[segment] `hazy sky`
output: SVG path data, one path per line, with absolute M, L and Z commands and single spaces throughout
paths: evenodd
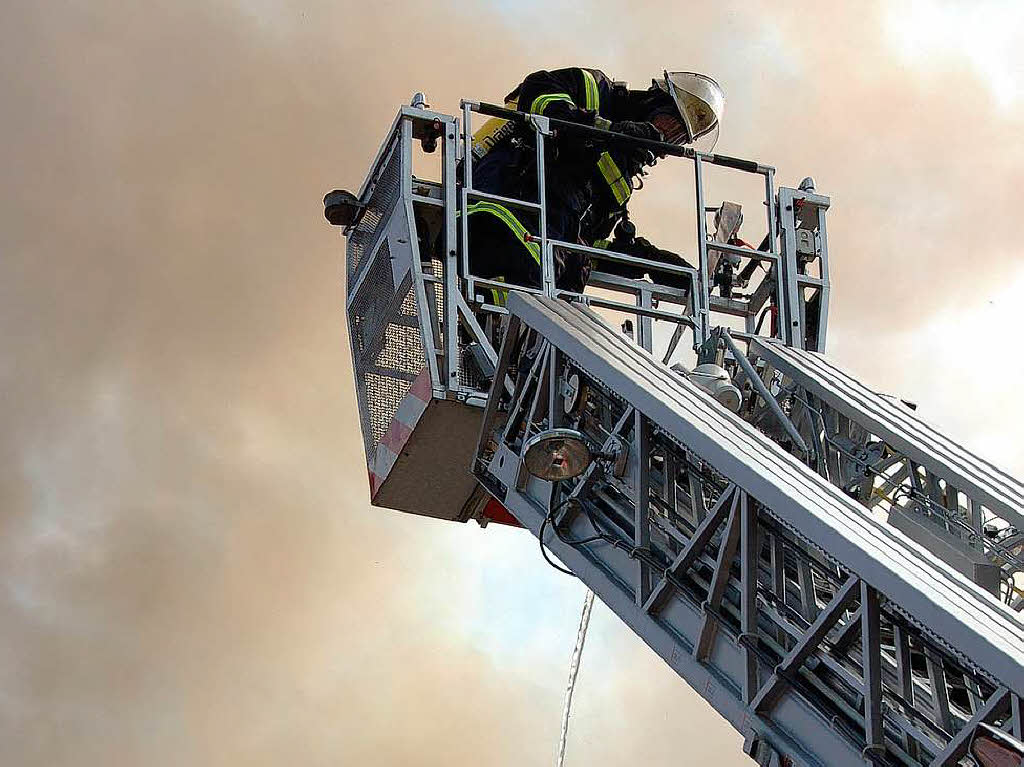
M 0 326 L 5 346 L 0 362 L 0 741 L 5 765 L 526 765 L 551 763 L 582 586 L 545 566 L 532 538 L 520 531 L 436 522 L 370 508 L 343 317 L 343 242 L 323 220 L 320 196 L 332 187 L 357 186 L 400 101 L 423 89 L 437 109 L 454 110 L 460 97 L 497 100 L 533 69 L 585 64 L 640 85 L 664 68 L 704 70 L 720 80 L 729 98 L 719 151 L 773 163 L 783 184 L 811 173 L 833 200 L 829 232 L 834 287 L 829 354 L 876 386 L 919 401 L 922 414 L 1017 473 L 1024 473 L 1018 310 L 1024 290 L 1024 54 L 1020 45 L 1024 6 L 1017 2 L 747 3 L 394 2 L 161 2 L 135 5 L 96 0 L 0 5 Z M 572 765 L 744 764 L 737 736 L 602 606 L 597 605 L 580 678 L 568 757 Z M 681 189 L 659 168 L 637 200 L 637 216 L 651 237 L 685 251 L 693 235 L 673 225 Z

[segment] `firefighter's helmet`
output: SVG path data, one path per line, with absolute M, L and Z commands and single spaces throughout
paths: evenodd
M 700 147 L 701 151 L 710 152 L 717 141 L 720 122 L 724 109 L 724 94 L 718 83 L 711 78 L 701 74 L 690 72 L 669 72 L 665 70 L 663 78 L 653 80 L 655 85 L 661 90 L 671 96 L 689 135 L 687 143 L 692 143 L 701 138 Z

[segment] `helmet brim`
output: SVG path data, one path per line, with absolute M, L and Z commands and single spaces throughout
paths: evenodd
M 656 85 L 672 98 L 679 115 L 686 127 L 691 138 L 690 143 L 700 151 L 709 152 L 717 141 L 721 118 L 724 111 L 724 93 L 716 81 L 704 75 L 690 72 L 669 72 L 665 70 L 663 79 L 655 81 Z

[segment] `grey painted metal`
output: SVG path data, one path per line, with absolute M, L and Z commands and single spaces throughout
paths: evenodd
M 920 418 L 910 409 L 876 393 L 833 364 L 822 355 L 755 340 L 753 350 L 852 421 L 861 422 L 875 434 L 922 466 L 935 466 L 937 475 L 951 478 L 958 488 L 980 498 L 1008 522 L 1024 530 L 1024 485 L 1005 471 L 963 447 Z
M 421 339 L 424 344 L 424 358 L 433 385 L 440 385 L 440 373 L 436 351 L 436 340 L 432 332 L 435 323 L 432 315 L 437 311 L 436 302 L 428 302 L 426 294 L 422 258 L 420 253 L 418 240 L 415 234 L 416 228 L 412 197 L 412 173 L 404 173 L 402 177 L 402 202 L 404 206 L 408 229 L 408 247 L 410 251 L 407 259 L 393 258 L 393 263 L 400 263 L 407 260 L 412 276 L 412 288 L 416 303 Z M 403 120 L 401 124 L 401 150 L 403 154 L 402 167 L 412 168 L 412 140 L 413 126 L 411 120 Z M 402 244 L 400 238 L 395 244 Z
M 701 158 L 697 156 L 694 161 L 694 174 L 697 214 L 696 218 L 698 254 L 698 281 L 697 294 L 700 298 L 696 307 L 697 330 L 695 344 L 703 344 L 708 340 L 710 332 L 710 310 L 709 306 L 710 282 L 710 276 L 708 266 L 708 235 L 706 225 L 706 205 L 704 196 L 703 169 Z
M 731 567 L 740 541 L 741 527 L 740 494 L 736 493 L 733 498 L 721 545 L 720 544 L 706 601 L 703 605 L 703 615 L 693 653 L 699 661 L 707 661 L 713 649 L 719 622 L 718 616 L 729 580 Z
M 741 530 L 740 550 L 741 554 L 741 587 L 740 608 L 741 612 L 740 633 L 737 639 L 743 643 L 744 653 L 743 695 L 741 700 L 749 705 L 757 693 L 759 684 L 759 677 L 756 656 L 752 645 L 756 635 L 758 619 L 757 584 L 761 546 L 758 533 L 757 514 L 745 493 L 740 498 Z
M 478 449 L 475 475 L 535 535 L 546 525 L 545 544 L 745 737 L 745 750 L 759 759 L 788 759 L 793 764 L 927 764 L 969 726 L 977 705 L 1003 684 L 1016 702 L 1024 680 L 1023 629 L 1008 612 L 903 536 L 865 515 L 853 501 L 766 438 L 617 333 L 587 309 L 551 299 L 515 295 L 510 302 L 511 321 L 498 372 L 520 370 L 513 393 L 492 392 Z M 615 441 L 627 443 L 632 469 L 618 480 L 600 460 L 569 491 L 523 475 L 520 452 L 524 439 L 567 418 L 599 432 L 591 436 L 607 448 Z M 563 377 L 578 374 L 589 410 L 562 414 Z M 559 497 L 576 499 L 576 506 L 552 505 Z M 927 678 L 911 670 L 919 662 L 926 662 Z M 860 646 L 837 638 L 860 634 Z
M 1010 702 L 1009 691 L 1004 687 L 1000 686 L 976 713 L 966 727 L 962 728 L 941 753 L 937 755 L 931 763 L 931 767 L 952 767 L 966 754 L 975 730 L 978 724 L 987 722 L 1001 710 L 1009 708 Z
M 604 509 L 614 547 L 566 545 L 549 527 L 545 543 L 748 739 L 749 752 L 810 764 L 860 764 L 864 750 L 881 763 L 925 764 L 965 732 L 998 684 L 1006 687 L 1014 719 L 1002 723 L 1019 731 L 1023 631 L 1006 610 L 907 538 L 864 513 L 863 506 L 649 356 L 656 321 L 674 323 L 673 348 L 686 327 L 694 328 L 694 346 L 713 335 L 716 315 L 742 316 L 745 330 L 727 338 L 752 384 L 765 383 L 767 412 L 777 388 L 769 378 L 782 364 L 752 370 L 736 344 L 812 357 L 754 336 L 756 315 L 770 300 L 778 314 L 778 335 L 792 344 L 824 348 L 829 286 L 824 216 L 829 200 L 805 190 L 774 189 L 773 168 L 745 169 L 764 176 L 768 236 L 761 252 L 721 242 L 710 247 L 771 266 L 769 275 L 748 294 L 718 295 L 709 272 L 703 165 L 736 166 L 729 159 L 689 152 L 683 158 L 694 162 L 698 268 L 682 269 L 547 238 L 545 184 L 547 120 L 529 117 L 524 127 L 535 134 L 538 200 L 504 199 L 473 189 L 471 120 L 480 105 L 463 101 L 462 120 L 411 106 L 401 109 L 360 191 L 360 202 L 377 201 L 373 218 L 350 228 L 349 311 L 352 327 L 420 332 L 411 359 L 428 371 L 434 397 L 486 408 L 474 470 L 482 483 L 537 535 L 558 489 L 525 476 L 516 449 L 520 437 L 576 417 L 562 411 L 563 371 L 577 370 L 602 408 L 621 408 L 602 430 L 606 449 L 626 443 L 631 467 L 614 481 L 596 467 L 572 491 L 583 506 Z M 976 537 L 991 513 L 1015 526 L 1024 487 L 935 434 L 899 468 L 886 455 L 884 493 L 910 482 L 928 503 L 957 514 L 961 496 Z M 542 286 L 535 289 L 476 278 L 469 267 L 466 243 L 468 202 L 474 198 L 527 207 L 540 215 Z M 830 386 L 805 397 L 830 418 L 826 440 L 847 434 L 821 465 L 839 476 L 862 460 L 841 452 L 861 449 L 878 425 L 859 422 L 865 410 L 890 418 L 889 430 L 907 441 L 921 437 L 883 397 L 866 408 L 863 395 L 840 371 L 830 371 Z M 598 283 L 625 299 L 566 294 L 554 284 L 555 247 L 645 267 L 655 282 L 596 276 Z M 379 332 L 356 360 L 363 431 L 373 417 L 368 459 L 392 401 L 375 402 L 366 380 L 384 377 L 401 391 L 416 382 L 416 369 L 373 355 L 390 340 Z M 411 152 L 414 130 L 426 120 L 443 126 L 442 182 L 412 181 Z M 641 351 L 587 311 L 552 299 L 561 296 L 635 315 Z M 798 658 L 771 713 L 763 715 L 750 706 L 787 656 Z M 498 368 L 492 393 L 463 360 L 466 343 L 477 343 Z M 418 213 L 439 216 L 444 252 L 419 253 Z M 797 406 L 790 425 L 808 452 L 822 453 L 820 437 Z M 523 370 L 510 342 L 529 328 L 544 340 Z M 492 286 L 511 291 L 509 309 L 477 301 L 476 290 Z M 587 532 L 584 516 L 563 508 L 553 519 L 575 535 Z M 687 293 L 658 283 L 659 273 L 690 274 L 696 288 Z M 390 263 L 386 300 L 369 301 L 382 267 Z M 805 290 L 820 300 L 817 335 L 810 332 Z M 851 596 L 839 610 L 828 606 L 848 586 Z M 657 307 L 657 300 L 686 306 L 681 314 Z M 816 369 L 803 372 L 808 382 L 826 376 Z M 913 671 L 924 657 L 926 676 Z M 461 190 L 455 177 L 462 158 Z M 823 638 L 810 643 L 816 625 Z
M 542 207 L 540 203 L 531 202 L 480 191 L 481 190 L 472 190 L 467 192 L 467 196 L 476 199 L 484 200 L 506 205 L 515 209 L 520 208 L 539 211 Z
M 825 208 L 819 207 L 817 212 L 818 218 L 819 264 L 821 286 L 819 292 L 819 327 L 817 351 L 822 353 L 826 352 L 827 331 L 831 289 L 827 229 L 825 223 Z
M 946 561 L 1019 610 L 1024 604 L 1016 595 L 1014 579 L 1024 572 L 1024 485 L 1008 473 L 968 450 L 917 416 L 911 409 L 871 390 L 822 356 L 755 338 L 749 352 L 783 377 L 778 399 L 793 399 L 793 412 L 806 414 L 805 434 L 813 435 L 819 454 L 809 463 L 853 495 L 866 507 L 886 510 L 890 521 Z
M 634 419 L 633 432 L 636 436 L 636 449 L 630 456 L 633 469 L 632 481 L 634 489 L 634 526 L 633 545 L 638 548 L 648 548 L 651 542 L 650 527 L 650 476 L 649 467 L 643 464 L 650 458 L 650 428 L 639 412 L 634 411 Z M 635 599 L 638 606 L 644 605 L 651 591 L 652 572 L 648 564 L 638 559 L 635 564 L 636 568 L 636 576 Z
M 777 206 L 780 224 L 779 241 L 785 289 L 782 301 L 786 307 L 787 329 L 782 338 L 789 345 L 802 350 L 810 344 L 811 349 L 820 350 L 824 348 L 826 324 L 822 315 L 827 309 L 828 295 L 827 240 L 825 235 L 824 214 L 830 204 L 829 198 L 802 189 L 779 188 Z M 818 325 L 814 338 L 808 338 L 807 315 L 808 302 L 804 295 L 804 286 L 814 286 L 819 294 L 820 303 Z M 822 278 L 817 279 L 806 275 L 807 266 L 816 261 Z M 800 251 L 797 239 L 801 233 L 812 245 L 810 253 Z
M 1024 694 L 1024 628 L 1009 610 L 902 534 L 868 516 L 847 496 L 826 482 L 739 418 L 718 406 L 712 399 L 618 335 L 593 314 L 556 300 L 515 295 L 509 308 L 528 325 L 543 329 L 544 337 L 611 386 L 625 399 L 650 416 L 661 428 L 708 459 L 716 469 L 761 500 L 781 518 L 866 581 L 949 646 L 1020 694 Z
M 540 116 L 519 116 L 526 130 L 534 134 L 538 196 L 533 201 L 502 198 L 473 188 L 472 118 L 486 105 L 463 100 L 460 119 L 424 108 L 408 106 L 401 107 L 360 189 L 359 200 L 372 199 L 388 159 L 398 153 L 401 157 L 399 206 L 405 210 L 374 210 L 385 219 L 376 242 L 367 242 L 358 224 L 345 230 L 349 236 L 363 237 L 359 247 L 368 255 L 376 252 L 394 218 L 408 219 L 409 237 L 389 243 L 399 249 L 417 250 L 417 220 L 410 212 L 415 206 L 440 209 L 443 250 L 432 274 L 417 268 L 412 289 L 420 300 L 417 311 L 427 312 L 427 304 L 441 306 L 429 324 L 430 338 L 424 340 L 436 397 L 478 402 L 486 393 L 463 363 L 462 349 L 467 342 L 479 344 L 492 359 L 496 337 L 489 330 L 483 337 L 460 338 L 459 326 L 466 314 L 458 311 L 452 298 L 458 292 L 478 317 L 507 314 L 505 307 L 477 301 L 477 289 L 537 290 L 548 295 L 562 294 L 554 284 L 553 247 L 572 249 L 595 258 L 632 263 L 651 272 L 654 284 L 643 280 L 621 280 L 610 289 L 629 297 L 622 300 L 601 296 L 584 296 L 595 305 L 635 314 L 638 326 L 654 331 L 654 322 L 673 322 L 681 335 L 681 326 L 694 327 L 694 346 L 712 331 L 711 316 L 717 313 L 743 315 L 745 324 L 752 327 L 762 299 L 727 299 L 713 295 L 712 275 L 707 274 L 707 227 L 695 248 L 705 264 L 689 270 L 548 238 L 546 223 L 546 137 L 550 132 L 550 121 Z M 467 208 L 472 199 L 489 199 L 513 207 L 522 206 L 539 212 L 543 284 L 536 289 L 479 279 L 470 270 L 468 249 L 457 247 L 457 240 L 468 238 Z M 781 260 L 778 249 L 774 167 L 711 154 L 701 154 L 688 149 L 677 153 L 685 162 L 693 162 L 697 179 L 695 201 L 701 211 L 707 198 L 701 175 L 706 164 L 764 176 L 768 232 L 768 248 L 763 252 L 719 242 L 719 248 L 745 258 L 773 263 L 775 272 L 780 272 Z M 441 184 L 416 179 L 412 189 L 411 153 L 414 135 L 433 124 L 442 126 Z M 657 283 L 661 274 L 690 274 L 699 288 L 682 297 L 689 305 L 681 314 L 656 308 L 656 300 L 674 301 L 673 289 Z M 349 303 L 359 291 L 371 258 L 350 258 Z M 780 274 L 764 281 L 768 292 L 774 291 L 779 312 L 789 312 L 781 300 L 784 285 Z M 461 179 L 456 165 L 461 161 Z M 677 161 L 674 155 L 665 161 Z
M 715 241 L 711 249 L 717 251 L 733 254 L 772 264 L 776 263 L 778 256 L 772 253 L 756 250 L 752 248 L 735 245 L 723 242 Z
M 780 190 L 779 197 L 780 218 L 783 223 L 781 236 L 782 269 L 784 277 L 782 284 L 786 285 L 782 305 L 786 307 L 784 315 L 787 319 L 785 331 L 782 336 L 786 343 L 802 349 L 804 344 L 799 311 L 798 287 L 792 276 L 798 273 L 796 246 L 796 225 L 787 225 L 792 219 L 793 206 L 791 190 Z
M 536 116 L 530 116 L 535 129 L 534 136 L 537 173 L 537 196 L 540 208 L 539 223 L 539 229 L 540 251 L 542 255 L 542 282 L 544 290 L 547 295 L 553 295 L 556 288 L 555 281 L 554 259 L 548 237 L 547 212 L 546 200 L 547 198 L 545 138 L 550 132 L 546 117 Z
M 754 388 L 763 399 L 799 449 L 804 453 L 808 453 L 808 447 L 792 423 L 790 419 L 782 410 L 776 399 L 769 391 L 750 363 L 745 354 L 739 350 L 732 338 L 728 329 L 723 327 L 722 336 L 737 362 L 744 372 Z
M 691 566 L 697 557 L 708 544 L 722 522 L 732 510 L 732 504 L 735 497 L 734 487 L 730 486 L 720 496 L 716 504 L 707 513 L 696 529 L 692 538 L 667 569 L 665 573 L 643 605 L 644 611 L 648 613 L 656 613 L 661 609 L 674 587 L 672 581 Z
M 861 764 L 858 750 L 849 747 L 828 727 L 828 722 L 816 719 L 814 711 L 800 700 L 787 703 L 787 714 L 805 722 L 813 722 L 813 737 L 791 732 L 781 723 L 769 718 L 761 718 L 746 709 L 734 689 L 730 676 L 720 670 L 722 664 L 732 669 L 741 655 L 734 645 L 721 642 L 714 653 L 715 663 L 709 666 L 692 657 L 691 647 L 672 627 L 681 623 L 696 625 L 703 616 L 699 606 L 679 602 L 674 604 L 671 618 L 650 615 L 636 606 L 633 589 L 622 589 L 621 580 L 633 573 L 633 562 L 628 559 L 616 566 L 608 561 L 595 561 L 575 548 L 562 543 L 549 529 L 543 543 L 568 567 L 610 608 L 724 717 L 739 731 L 764 739 L 780 749 L 790 760 L 790 764 L 838 767 Z M 547 513 L 543 505 L 530 499 L 550 495 L 550 488 L 530 479 L 524 489 L 505 498 L 504 503 L 534 535 L 539 535 Z M 518 473 L 514 454 L 500 448 L 490 467 L 502 481 L 514 487 Z M 816 757 L 816 753 L 829 755 L 824 759 Z
M 792 734 L 771 719 L 760 719 L 748 711 L 734 690 L 731 679 L 693 657 L 690 643 L 683 641 L 664 619 L 647 615 L 635 605 L 633 592 L 625 593 L 616 582 L 618 576 L 627 574 L 633 562 L 610 576 L 607 563 L 598 563 L 569 546 L 563 544 L 549 531 L 544 543 L 569 568 L 614 612 L 725 718 L 738 731 L 768 739 L 786 753 L 792 764 L 837 767 L 859 765 L 861 761 L 856 751 L 845 747 L 829 729 L 827 721 L 815 720 L 816 737 L 803 738 L 803 733 Z M 505 504 L 534 535 L 539 535 L 546 513 L 534 503 L 525 500 L 524 495 L 504 499 Z M 697 623 L 703 617 L 700 608 L 681 604 L 674 607 L 672 622 Z M 730 656 L 727 665 L 732 666 L 740 656 L 733 645 L 723 643 L 716 650 L 717 662 L 722 663 L 722 654 Z M 815 719 L 813 710 L 795 701 L 790 707 L 798 710 L 797 716 L 805 721 Z M 502 450 L 496 460 L 513 461 L 514 455 Z M 813 754 L 823 752 L 830 756 L 825 760 L 817 758 Z
M 864 712 L 866 735 L 865 754 L 885 753 L 882 712 L 881 626 L 880 621 L 879 595 L 877 590 L 861 580 L 860 597 L 861 649 L 864 683 Z
M 816 650 L 827 634 L 855 597 L 863 581 L 851 576 L 835 595 L 825 610 L 820 613 L 814 622 L 777 667 L 764 687 L 760 690 L 751 703 L 751 708 L 758 713 L 767 713 L 778 701 L 781 694 L 794 677 L 797 671 Z

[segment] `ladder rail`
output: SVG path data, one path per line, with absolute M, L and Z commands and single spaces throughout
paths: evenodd
M 813 522 L 832 546 L 847 548 L 850 540 L 858 540 L 876 549 L 878 556 L 868 560 L 854 547 L 849 552 L 863 561 L 866 569 L 897 576 L 892 583 L 943 583 L 943 588 L 930 588 L 931 597 L 971 619 L 982 620 L 990 615 L 991 597 L 935 560 L 933 556 L 892 528 L 869 517 L 850 498 L 808 471 L 806 467 L 734 414 L 723 409 L 701 391 L 689 385 L 611 329 L 593 312 L 550 300 L 516 300 L 524 313 L 541 308 L 563 322 L 552 326 L 556 332 L 572 327 L 576 336 L 562 335 L 571 344 L 574 340 L 581 354 L 607 366 L 608 357 L 617 354 L 637 367 L 629 369 L 632 403 L 639 407 L 641 402 L 649 403 L 648 411 L 664 412 L 664 421 L 680 428 L 673 436 L 685 440 L 684 433 L 703 440 L 720 457 L 714 463 L 720 471 L 729 466 L 733 475 L 746 475 L 752 485 L 764 487 L 782 501 L 799 501 L 812 513 L 803 521 L 807 527 Z M 1006 624 L 1011 652 L 1024 645 L 1024 628 L 1012 619 Z M 930 599 L 921 603 L 922 620 L 929 620 Z M 784 489 L 770 483 L 769 477 L 783 477 L 788 483 Z M 922 569 L 920 573 L 906 570 L 907 561 Z
M 513 378 L 520 416 L 514 429 L 504 423 L 499 391 L 489 403 L 473 473 L 535 536 L 545 527 L 544 543 L 744 736 L 748 753 L 760 759 L 766 749 L 797 764 L 862 764 L 865 757 L 879 764 L 955 764 L 964 727 L 976 725 L 979 704 L 1004 686 L 1011 702 L 1018 701 L 1024 685 L 1024 628 L 984 593 L 898 533 L 875 521 L 849 499 L 751 427 L 672 374 L 585 309 L 549 299 L 517 296 L 510 303 L 510 324 L 502 354 L 498 375 Z M 520 456 L 525 439 L 553 423 L 583 427 L 599 444 L 617 437 L 634 451 L 620 477 L 604 465 L 589 472 L 574 486 L 556 487 L 525 474 Z M 587 413 L 565 413 L 559 383 L 569 372 L 580 377 Z M 532 375 L 517 376 L 522 354 L 541 345 L 545 354 L 529 357 Z M 1002 706 L 992 706 L 981 718 L 1013 728 Z M 640 491 L 645 493 L 647 514 L 640 514 Z
M 820 355 L 755 340 L 751 343 L 751 356 L 768 362 L 768 368 L 783 375 L 778 399 L 792 398 L 813 413 L 815 436 L 825 443 L 825 449 L 844 453 L 847 460 L 839 462 L 839 476 L 830 478 L 839 485 L 848 485 L 858 475 L 867 476 L 859 502 L 891 512 L 922 513 L 944 526 L 951 544 L 960 546 L 966 556 L 981 554 L 1001 570 L 1005 581 L 1024 571 L 1024 558 L 1015 537 L 1024 531 L 1024 485 L 1004 471 L 955 442 L 910 411 L 873 392 Z M 837 413 L 848 422 L 847 431 L 856 430 L 856 445 L 851 436 L 837 433 L 825 413 Z M 998 538 L 989 538 L 984 525 L 996 522 Z M 1013 591 L 1004 587 L 1007 602 Z

